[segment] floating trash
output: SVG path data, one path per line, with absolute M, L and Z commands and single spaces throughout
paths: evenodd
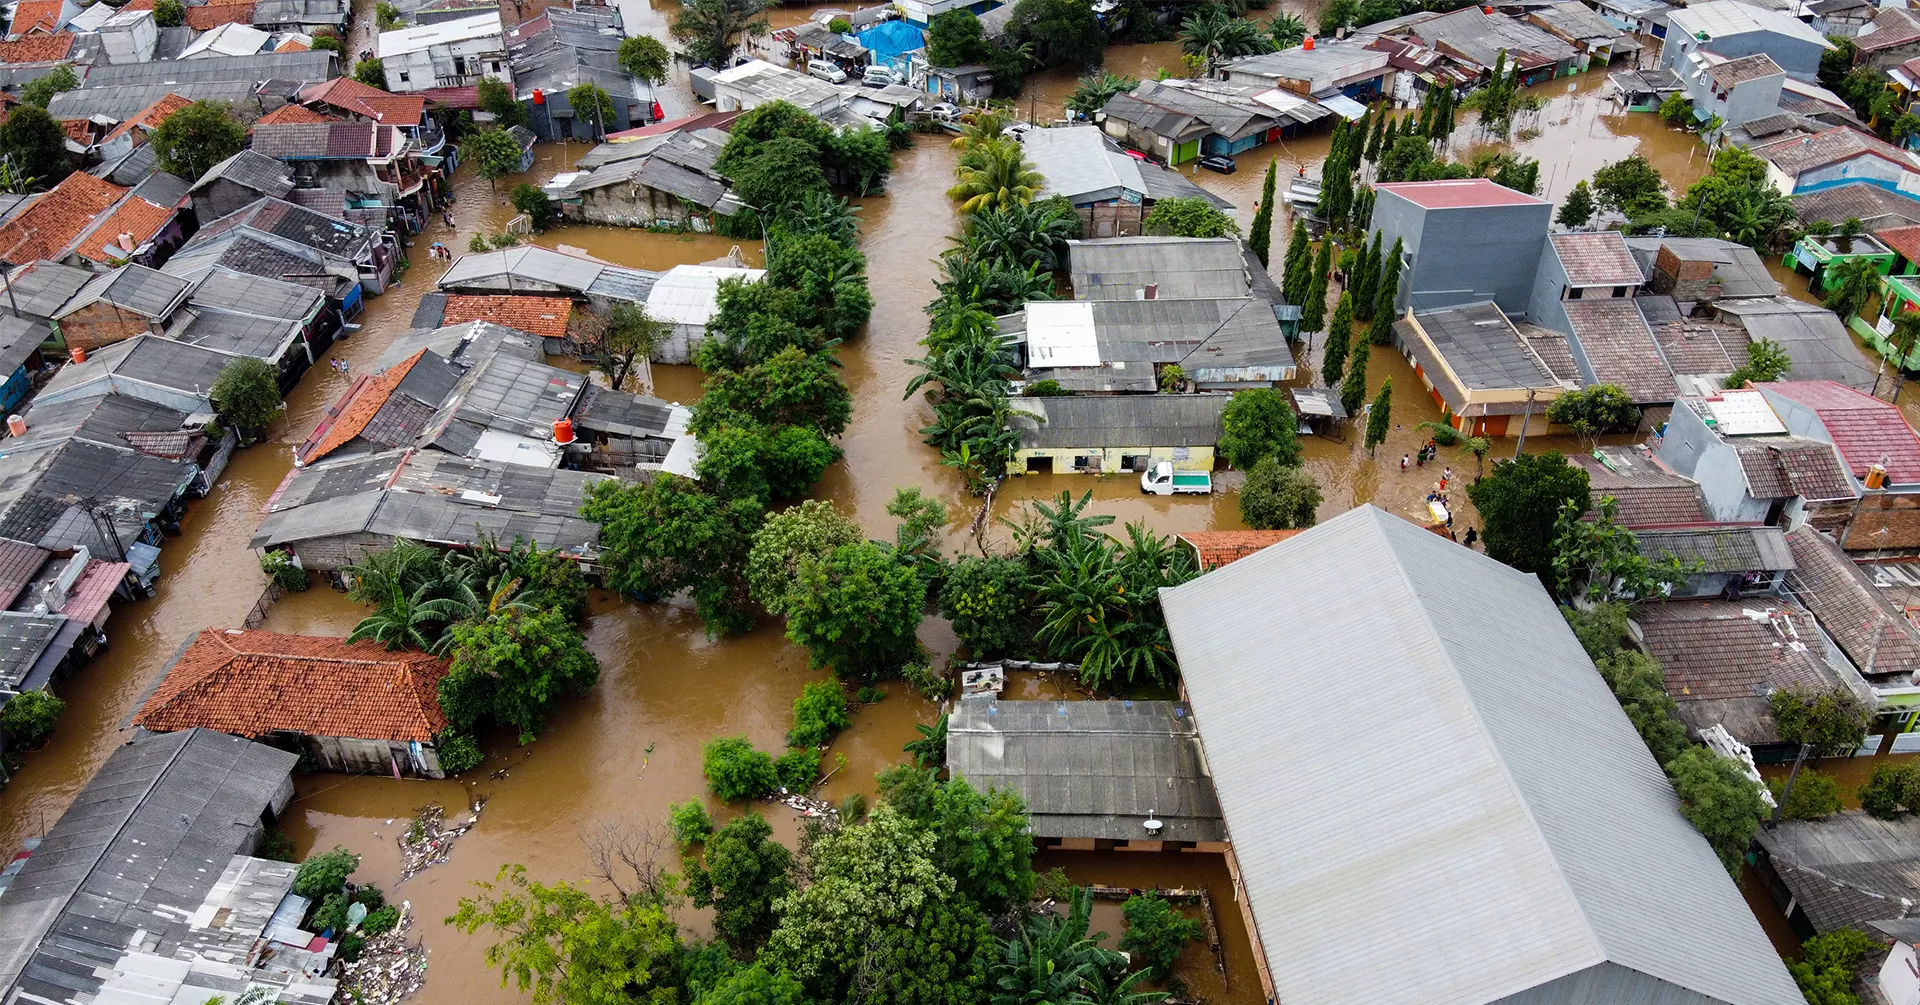
M 435 803 L 422 809 L 405 832 L 398 839 L 402 862 L 402 868 L 399 882 L 403 882 L 429 867 L 447 861 L 454 840 L 475 826 L 485 801 L 485 797 L 476 797 L 468 815 L 456 825 L 449 828 L 445 824 L 443 807 Z
M 387 932 L 368 938 L 360 956 L 354 963 L 344 964 L 337 1000 L 367 1005 L 392 1005 L 414 995 L 424 984 L 427 968 L 427 950 L 423 944 L 407 940 L 407 932 L 411 929 L 412 913 L 409 901 L 402 901 L 397 924 Z

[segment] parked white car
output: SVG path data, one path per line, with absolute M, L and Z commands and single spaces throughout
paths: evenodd
M 866 86 L 883 87 L 904 82 L 894 70 L 885 66 L 874 65 L 864 69 L 861 83 Z
M 838 84 L 846 82 L 849 76 L 843 70 L 831 63 L 823 61 L 813 61 L 808 64 L 807 71 L 809 75 L 829 83 Z
M 951 103 L 941 102 L 935 104 L 928 109 L 930 115 L 937 121 L 954 121 L 961 113 L 961 108 Z

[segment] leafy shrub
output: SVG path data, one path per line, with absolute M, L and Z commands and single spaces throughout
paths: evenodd
M 968 557 L 958 560 L 949 571 L 938 596 L 940 613 L 952 623 L 956 635 L 976 658 L 1011 652 L 1023 642 L 1031 640 L 1031 632 L 1024 623 L 1028 578 L 1026 565 L 1017 559 L 1001 557 Z
M 1894 819 L 1903 809 L 1911 809 L 1920 803 L 1920 774 L 1909 764 L 1884 764 L 1875 768 L 1867 781 L 1859 787 L 1857 794 L 1862 810 L 1880 819 Z
M 331 893 L 326 896 L 319 906 L 313 910 L 309 920 L 309 926 L 315 933 L 339 932 L 345 929 L 348 901 L 343 893 Z
M 1789 965 L 1789 969 L 1810 1005 L 1858 1005 L 1858 1000 L 1852 990 L 1856 968 L 1863 957 L 1881 950 L 1882 942 L 1853 928 L 1842 928 L 1808 939 L 1803 945 L 1803 961 Z
M 1149 892 L 1130 897 L 1122 907 L 1127 930 L 1119 945 L 1122 950 L 1134 954 L 1135 960 L 1156 981 L 1165 981 L 1186 944 L 1201 937 L 1200 923 L 1180 916 L 1169 903 L 1154 893 Z
M 861 687 L 856 694 L 856 700 L 862 704 L 870 704 L 877 703 L 885 699 L 886 691 L 878 686 L 869 684 Z
M 714 831 L 714 823 L 702 802 L 695 798 L 685 802 L 670 804 L 668 817 L 670 829 L 677 844 L 683 852 L 690 848 L 693 844 L 705 841 Z
M 399 913 L 396 907 L 389 905 L 372 911 L 363 920 L 360 931 L 369 937 L 377 936 L 393 929 L 399 922 Z
M 928 701 L 937 702 L 944 700 L 951 691 L 951 681 L 926 663 L 915 661 L 902 666 L 900 670 L 901 677 Z
M 820 681 L 806 684 L 792 706 L 793 726 L 787 734 L 788 746 L 796 748 L 809 748 L 823 746 L 850 723 L 845 706 L 845 695 L 838 683 L 831 681 Z
M 438 747 L 440 766 L 445 773 L 456 775 L 481 765 L 485 757 L 472 735 L 464 733 L 453 733 L 443 737 Z
M 337 956 L 342 962 L 349 963 L 356 962 L 364 952 L 367 938 L 359 932 L 352 932 L 342 937 L 340 941 Z
M 360 857 L 343 846 L 336 846 L 327 852 L 310 855 L 297 870 L 292 889 L 296 895 L 313 899 L 323 898 L 342 889 L 347 878 L 359 865 Z
M 64 701 L 44 690 L 32 690 L 15 695 L 0 711 L 0 729 L 10 736 L 17 745 L 30 747 L 39 743 L 52 733 L 55 722 L 66 706 Z
M 719 798 L 729 801 L 761 797 L 772 792 L 779 782 L 773 758 L 765 752 L 756 750 L 745 736 L 716 738 L 703 747 L 703 772 L 710 791 Z
M 1790 819 L 1817 819 L 1831 816 L 1843 807 L 1837 783 L 1833 776 L 1809 769 L 1802 769 L 1794 779 L 1793 786 L 1784 803 L 1783 815 Z M 1786 784 L 1785 779 L 1776 779 L 1769 785 L 1775 800 L 1779 802 Z
M 1028 397 L 1043 397 L 1062 396 L 1070 394 L 1056 379 L 1043 379 L 1026 385 L 1023 394 Z
M 353 895 L 352 902 L 364 905 L 371 911 L 381 909 L 386 903 L 383 892 L 375 885 L 370 883 L 356 884 Z
M 302 592 L 309 588 L 309 577 L 307 571 L 296 565 L 287 553 L 279 551 L 273 551 L 260 556 L 259 563 L 262 570 L 277 587 L 290 592 Z
M 812 786 L 820 774 L 821 753 L 818 748 L 809 747 L 791 750 L 774 762 L 774 768 L 780 785 L 791 792 L 803 792 Z
M 256 857 L 274 861 L 295 862 L 294 845 L 292 839 L 282 831 L 276 828 L 269 828 L 263 834 L 254 852 Z

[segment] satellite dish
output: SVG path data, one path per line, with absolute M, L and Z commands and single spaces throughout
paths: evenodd
M 1148 819 L 1144 821 L 1143 825 L 1148 835 L 1155 836 L 1159 834 L 1164 828 L 1164 822 L 1158 819 L 1154 811 L 1150 810 Z

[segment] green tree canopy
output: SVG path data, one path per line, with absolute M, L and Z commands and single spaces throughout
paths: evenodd
M 225 102 L 197 101 L 171 114 L 152 133 L 148 140 L 155 146 L 161 169 L 188 179 L 198 179 L 214 166 L 239 152 L 247 143 L 246 129 L 233 118 L 232 108 Z
M 959 560 L 948 570 L 939 595 L 940 614 L 950 621 L 957 637 L 977 658 L 1018 652 L 1032 637 L 1024 618 L 1029 577 L 1025 563 L 1015 559 L 994 556 L 982 557 L 967 556 Z
M 4 732 L 17 747 L 34 747 L 50 735 L 58 718 L 65 708 L 65 702 L 44 689 L 32 689 L 15 694 L 0 711 L 0 732 Z
M 950 67 L 981 63 L 985 60 L 988 46 L 980 20 L 968 9 L 956 9 L 935 16 L 929 21 L 926 36 L 926 52 L 928 60 L 933 66 Z
M 1563 393 L 1548 404 L 1547 415 L 1550 422 L 1568 427 L 1574 434 L 1594 445 L 1603 433 L 1629 432 L 1638 426 L 1641 414 L 1631 397 L 1617 385 L 1602 383 Z
M 1386 438 L 1391 425 L 1392 380 L 1389 376 L 1382 384 L 1367 415 L 1367 424 L 1365 434 L 1365 444 L 1370 456 Z
M 550 227 L 558 214 L 555 204 L 542 189 L 529 183 L 522 183 L 515 186 L 510 194 L 509 200 L 513 207 L 528 216 L 530 224 L 535 231 L 543 231 Z M 622 303 L 616 306 L 633 308 L 638 306 Z
M 838 547 L 824 560 L 803 559 L 787 607 L 787 638 L 808 651 L 812 667 L 830 667 L 843 679 L 869 679 L 891 675 L 912 657 L 918 644 L 915 637 L 925 600 L 925 588 L 914 568 L 900 562 L 891 549 L 868 542 Z
M 685 54 L 700 65 L 724 67 L 741 38 L 764 34 L 768 31 L 769 21 L 762 15 L 766 6 L 764 0 L 694 0 L 676 15 L 670 30 L 672 37 L 679 41 Z
M 265 361 L 249 355 L 235 358 L 224 366 L 210 389 L 209 396 L 221 416 L 230 424 L 249 433 L 264 431 L 279 414 L 283 402 L 276 370 Z
M 62 127 L 41 107 L 24 103 L 0 123 L 0 155 L 10 160 L 12 173 L 40 188 L 52 187 L 72 172 L 72 164 L 66 152 L 66 135 Z
M 487 929 L 498 939 L 485 950 L 487 967 L 500 969 L 502 988 L 511 980 L 518 991 L 531 994 L 533 1005 L 626 1005 L 638 1001 L 672 1001 L 675 995 L 675 966 L 680 950 L 676 927 L 658 903 L 621 903 L 597 898 L 565 881 L 551 886 L 530 880 L 521 865 L 503 866 L 493 882 L 476 881 L 479 893 L 462 899 L 445 923 L 470 936 Z
M 878 775 L 881 800 L 926 828 L 936 837 L 930 858 L 955 881 L 957 892 L 991 915 L 997 915 L 1032 898 L 1036 879 L 1032 865 L 1033 839 L 1027 832 L 1027 811 L 1022 797 L 1014 789 L 995 789 L 982 794 L 961 777 L 939 782 L 933 770 L 897 765 Z
M 1489 556 L 1528 573 L 1551 577 L 1557 519 L 1562 503 L 1570 501 L 1585 509 L 1589 502 L 1589 479 L 1586 470 L 1570 463 L 1558 452 L 1550 451 L 1497 462 L 1489 475 L 1469 486 L 1469 497 L 1483 518 L 1483 539 Z
M 1578 229 L 1586 226 L 1593 217 L 1595 210 L 1594 200 L 1587 181 L 1583 179 L 1576 184 L 1562 204 L 1556 217 L 1556 222 L 1571 229 Z
M 610 124 L 615 122 L 616 109 L 612 97 L 607 91 L 591 81 L 584 81 L 571 87 L 566 94 L 576 122 L 590 125 L 593 136 L 603 136 Z
M 745 576 L 751 596 L 771 614 L 783 615 L 798 580 L 800 566 L 803 560 L 825 560 L 836 548 L 861 542 L 865 538 L 858 526 L 837 511 L 832 503 L 822 500 L 804 500 L 796 506 L 771 515 L 754 533 L 745 568 Z
M 1787 350 L 1777 342 L 1766 338 L 1761 338 L 1748 343 L 1746 361 L 1725 379 L 1725 386 L 1729 388 L 1740 388 L 1748 382 L 1763 383 L 1781 380 L 1789 374 L 1794 362 Z
M 492 183 L 499 178 L 518 171 L 523 153 L 520 144 L 501 128 L 478 130 L 467 134 L 460 144 L 461 160 L 473 164 L 478 175 Z
M 181 0 L 155 0 L 152 10 L 155 27 L 177 27 L 184 24 L 185 8 Z
M 1665 766 L 1680 799 L 1682 813 L 1707 839 L 1729 872 L 1737 878 L 1745 861 L 1745 856 L 1766 809 L 1760 784 L 1749 777 L 1739 763 L 1704 747 L 1690 746 Z
M 1233 467 L 1249 471 L 1261 458 L 1272 457 L 1283 467 L 1299 464 L 1302 451 L 1297 432 L 1298 419 L 1284 390 L 1277 388 L 1259 388 L 1235 393 L 1223 412 L 1221 433 L 1217 449 Z
M 1301 468 L 1280 465 L 1276 458 L 1269 456 L 1260 460 L 1249 472 L 1239 495 L 1241 517 L 1248 527 L 1259 530 L 1300 529 L 1313 526 L 1317 519 L 1317 510 L 1322 500 L 1322 493 L 1316 481 Z
M 792 891 L 792 852 L 771 838 L 772 828 L 759 813 L 749 812 L 720 828 L 704 841 L 702 861 L 689 867 L 688 886 L 695 907 L 714 907 L 714 934 L 740 958 L 749 958 L 764 942 L 775 926 L 774 903 Z
M 354 79 L 363 84 L 385 90 L 387 89 L 387 81 L 384 64 L 376 57 L 367 57 L 360 60 L 354 64 L 352 75 Z
M 1147 233 L 1180 237 L 1213 238 L 1239 235 L 1238 225 L 1225 213 L 1202 197 L 1181 197 L 1158 200 L 1142 222 L 1142 229 Z
M 1051 67 L 1065 66 L 1088 70 L 1099 67 L 1103 60 L 1106 32 L 1090 4 L 1082 0 L 1018 0 L 1006 30 L 1012 38 L 1031 44 L 1040 65 Z
M 1131 896 L 1122 907 L 1127 930 L 1120 943 L 1122 949 L 1136 955 L 1139 964 L 1155 981 L 1165 981 L 1171 974 L 1173 966 L 1187 944 L 1200 939 L 1203 930 L 1199 922 L 1183 917 L 1163 898 L 1151 891 Z
M 517 728 L 522 744 L 531 742 L 542 728 L 556 700 L 584 693 L 599 677 L 599 665 L 564 611 L 505 608 L 480 621 L 453 625 L 453 661 L 439 685 L 440 702 L 450 721 L 458 728 L 470 729 L 482 719 Z
M 1592 181 L 1593 194 L 1598 208 L 1636 216 L 1650 209 L 1660 209 L 1666 206 L 1664 179 L 1645 157 L 1636 154 L 1602 167 L 1595 172 Z
M 752 535 L 762 519 L 763 507 L 755 499 L 720 499 L 701 492 L 693 482 L 671 475 L 659 475 L 647 483 L 608 480 L 592 485 L 581 515 L 601 525 L 601 543 L 606 585 L 618 591 L 661 600 L 684 589 L 692 589 L 696 607 L 711 634 L 734 634 L 752 627 L 744 570 Z
M 667 78 L 671 55 L 663 43 L 649 35 L 638 35 L 622 40 L 616 56 L 622 68 L 635 77 L 651 84 L 659 84 Z
M 511 86 L 498 78 L 482 76 L 476 83 L 478 101 L 482 110 L 494 116 L 496 128 L 503 130 L 515 125 L 524 125 L 527 119 L 527 110 L 516 98 Z
M 1848 756 L 1866 739 L 1871 712 L 1845 687 L 1824 689 L 1804 687 L 1776 689 L 1768 698 L 1781 742 L 1811 746 L 1814 756 Z
M 44 109 L 48 106 L 53 95 L 78 88 L 81 80 L 70 64 L 60 63 L 45 74 L 27 83 L 21 88 L 19 96 L 22 103 Z

